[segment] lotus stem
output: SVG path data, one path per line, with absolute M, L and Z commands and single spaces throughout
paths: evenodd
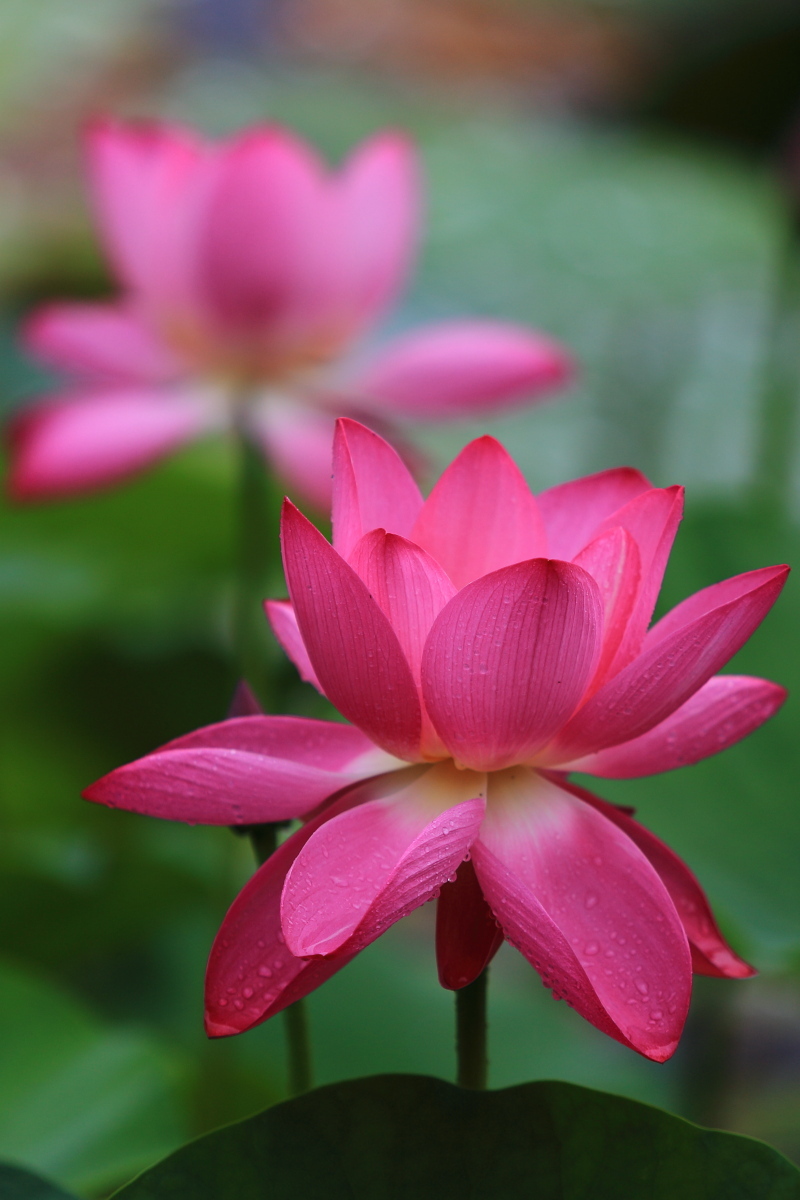
M 486 1089 L 488 1074 L 487 1038 L 487 1009 L 488 967 L 475 980 L 455 993 L 456 1015 L 457 1083 L 463 1087 L 478 1090 Z

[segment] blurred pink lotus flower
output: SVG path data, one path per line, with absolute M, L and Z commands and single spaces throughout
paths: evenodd
M 252 715 L 202 729 L 110 774 L 87 790 L 89 799 L 160 817 L 213 824 L 243 824 L 300 818 L 305 822 L 256 873 L 232 905 L 212 949 L 207 978 L 207 1029 L 214 1037 L 242 1032 L 314 989 L 405 914 L 438 895 L 437 948 L 441 983 L 456 990 L 477 977 L 505 937 L 532 963 L 547 985 L 601 1031 L 659 1062 L 675 1050 L 689 1005 L 692 971 L 734 978 L 754 973 L 725 943 L 699 884 L 686 865 L 631 815 L 567 781 L 569 771 L 626 779 L 681 767 L 721 751 L 761 725 L 786 698 L 783 688 L 762 679 L 716 673 L 750 636 L 777 598 L 789 568 L 778 566 L 752 571 L 695 593 L 648 629 L 682 507 L 681 488 L 655 488 L 635 469 L 615 469 L 553 488 L 535 498 L 508 453 L 489 436 L 473 441 L 447 469 L 425 502 L 395 450 L 367 428 L 346 419 L 338 424 L 334 454 L 333 546 L 287 500 L 283 516 L 283 553 L 290 600 L 268 602 L 273 629 L 301 673 L 353 724 Z
M 400 337 L 359 365 L 346 359 L 353 344 L 391 305 L 405 282 L 417 239 L 420 189 L 415 152 L 407 137 L 386 131 L 361 144 L 338 172 L 329 172 L 310 146 L 278 127 L 258 127 L 220 144 L 206 143 L 190 130 L 168 125 L 126 125 L 103 121 L 87 135 L 90 178 L 102 238 L 124 293 L 116 303 L 57 303 L 35 312 L 25 331 L 26 347 L 41 362 L 67 374 L 71 383 L 22 412 L 12 427 L 10 493 L 20 500 L 66 495 L 111 485 L 160 459 L 191 439 L 231 425 L 246 404 L 249 429 L 279 473 L 318 506 L 330 503 L 330 447 L 335 416 L 350 413 L 388 426 L 392 417 L 445 418 L 539 397 L 570 380 L 573 365 L 564 349 L 543 333 L 494 321 L 453 321 L 423 327 Z

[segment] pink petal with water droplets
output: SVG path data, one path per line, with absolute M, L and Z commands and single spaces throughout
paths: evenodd
M 448 417 L 541 398 L 543 394 L 565 386 L 572 378 L 575 365 L 564 347 L 551 338 L 528 328 L 489 321 L 445 322 L 426 327 L 396 339 L 367 368 L 355 385 L 368 403 L 419 419 Z
M 107 120 L 94 123 L 88 132 L 87 145 L 91 182 L 100 226 L 108 250 L 122 282 L 160 309 L 191 300 L 191 273 L 199 199 L 200 181 L 216 152 L 187 130 L 173 125 L 150 123 L 121 124 Z
M 571 561 L 596 535 L 600 525 L 636 496 L 652 488 L 652 484 L 636 469 L 623 467 L 609 470 L 562 484 L 540 493 L 537 499 L 547 533 L 550 556 Z
M 699 882 L 689 868 L 674 852 L 652 833 L 619 809 L 584 790 L 562 782 L 562 786 L 591 805 L 621 829 L 640 849 L 657 872 L 671 897 L 690 943 L 694 973 L 729 978 L 747 978 L 757 974 L 756 970 L 735 954 L 723 937 L 716 923 L 707 898 Z
M 546 537 L 536 501 L 519 469 L 503 447 L 493 438 L 485 436 L 470 443 L 446 469 L 423 506 L 410 533 L 411 540 L 420 545 L 440 563 L 458 588 L 499 568 L 546 554 Z
M 603 633 L 601 654 L 590 689 L 595 690 L 603 680 L 616 655 L 625 633 L 639 593 L 641 576 L 641 559 L 637 544 L 627 530 L 616 527 L 597 537 L 575 557 L 575 563 L 587 571 L 598 585 L 603 603 Z
M 22 340 L 28 352 L 50 367 L 102 381 L 157 383 L 177 378 L 181 371 L 181 364 L 164 343 L 133 309 L 122 305 L 102 304 L 51 304 L 38 309 L 25 323 Z
M 440 985 L 451 990 L 459 990 L 475 980 L 492 959 L 502 943 L 504 935 L 482 893 L 472 862 L 465 862 L 459 867 L 456 878 L 443 886 L 437 904 L 436 939 L 437 963 Z
M 786 566 L 752 571 L 697 594 L 658 623 L 650 632 L 638 657 L 600 688 L 575 715 L 542 757 L 542 765 L 557 766 L 640 737 L 669 717 L 696 692 L 739 650 L 773 606 L 789 572 Z
M 472 852 L 480 885 L 506 936 L 537 969 L 547 985 L 599 1029 L 656 1061 L 665 1061 L 676 1049 L 688 1009 L 691 989 L 691 961 L 686 935 L 671 897 L 649 860 L 616 824 L 556 784 L 526 768 L 514 768 L 490 778 L 487 816 Z
M 206 1029 L 211 1038 L 234 1035 L 253 1027 L 313 990 L 349 962 L 352 956 L 344 955 L 307 961 L 295 957 L 287 950 L 280 920 L 280 899 L 287 871 L 309 839 L 325 822 L 373 795 L 375 784 L 351 789 L 284 842 L 253 876 L 234 900 L 212 945 L 206 976 Z
M 310 839 L 288 872 L 281 902 L 281 920 L 288 947 L 299 957 L 353 952 L 362 949 L 395 922 L 432 897 L 462 863 L 477 832 L 485 810 L 485 776 L 457 770 L 449 761 L 426 769 L 403 789 L 367 802 L 328 821 Z M 385 789 L 387 777 L 376 782 Z
M 423 658 L 422 681 L 425 704 L 436 729 L 456 761 L 478 770 L 496 770 L 531 757 L 551 738 L 573 712 L 595 670 L 602 631 L 602 610 L 598 586 L 584 570 L 572 564 L 539 559 L 505 568 L 468 585 L 441 611 L 428 637 Z
M 355 545 L 365 533 L 378 528 L 407 538 L 423 504 L 419 489 L 409 471 L 393 447 L 368 428 L 350 419 L 341 419 L 337 421 L 333 447 L 333 486 L 332 511 L 333 545 L 343 557 L 348 558 Z
M 387 534 L 382 530 L 374 530 L 359 541 L 350 556 L 350 563 L 364 582 L 373 598 L 385 613 L 398 638 L 418 688 L 421 684 L 421 664 L 425 641 L 436 616 L 456 593 L 456 589 L 438 563 L 412 542 L 393 534 Z M 447 757 L 447 752 L 431 723 L 423 704 L 421 694 L 422 720 L 421 751 L 426 758 Z
M 206 824 L 254 824 L 294 818 L 305 815 L 341 788 L 394 766 L 396 761 L 379 751 L 357 730 L 333 723 L 286 717 L 252 716 L 227 720 L 173 741 L 156 752 L 116 770 L 89 787 L 83 794 L 89 800 L 165 819 Z
M 11 428 L 12 466 L 7 486 L 12 497 L 19 500 L 41 499 L 91 491 L 114 484 L 144 469 L 213 426 L 214 415 L 187 393 L 121 386 L 111 389 L 78 392 L 39 402 L 16 417 Z
M 788 696 L 784 688 L 769 681 L 748 676 L 720 675 L 711 678 L 687 701 L 664 721 L 640 737 L 563 765 L 561 769 L 609 778 L 631 778 L 660 773 L 692 764 L 728 748 L 758 728 L 778 710 Z
M 378 744 L 399 757 L 413 762 L 420 754 L 421 712 L 417 686 L 394 629 L 357 574 L 288 500 L 283 508 L 282 539 L 286 577 L 299 628 L 313 667 L 326 696 L 348 718 Z
M 269 600 L 264 603 L 265 610 L 276 638 L 287 655 L 294 664 L 303 680 L 313 685 L 317 690 L 323 691 L 310 660 L 298 626 L 296 614 L 290 601 L 279 601 Z
M 608 674 L 615 674 L 639 652 L 657 600 L 669 555 L 683 513 L 683 489 L 678 487 L 663 489 L 653 489 L 636 497 L 620 509 L 598 527 L 598 535 L 618 526 L 624 528 L 635 540 L 639 552 L 640 572 L 640 586 L 616 654 L 607 669 Z
M 235 749 L 286 759 L 334 772 L 346 769 L 364 754 L 385 762 L 384 770 L 396 762 L 381 751 L 356 727 L 338 722 L 291 716 L 256 714 L 231 718 L 199 729 L 168 742 L 161 750 L 191 749 L 200 747 Z
M 401 289 L 409 270 L 418 233 L 421 184 L 415 150 L 409 139 L 401 133 L 383 132 L 362 143 L 347 160 L 334 183 L 344 266 L 342 305 L 351 315 L 356 326 L 375 320 Z

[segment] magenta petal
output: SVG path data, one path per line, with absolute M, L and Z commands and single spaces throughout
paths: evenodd
M 420 545 L 440 563 L 456 586 L 460 587 L 494 570 L 547 554 L 546 536 L 536 501 L 519 469 L 503 447 L 493 438 L 485 436 L 471 442 L 445 470 L 426 501 L 410 533 L 411 540 Z
M 605 684 L 582 706 L 549 748 L 543 761 L 552 766 L 572 761 L 637 738 L 654 728 L 676 711 L 733 656 L 755 630 L 774 603 L 787 577 L 788 566 L 750 572 L 709 588 L 681 604 L 651 630 L 638 657 Z
M 715 920 L 707 898 L 699 882 L 684 862 L 667 846 L 648 830 L 618 808 L 605 802 L 587 791 L 562 783 L 561 785 L 591 805 L 616 825 L 636 844 L 656 870 L 672 899 L 690 943 L 694 973 L 730 978 L 750 978 L 758 972 L 733 952 L 722 936 Z
M 679 487 L 653 489 L 637 496 L 599 526 L 598 534 L 617 527 L 623 527 L 635 541 L 639 552 L 640 586 L 617 652 L 609 667 L 611 673 L 615 673 L 635 656 L 640 649 L 657 600 L 669 555 L 683 513 L 683 489 Z
M 784 688 L 767 680 L 745 676 L 719 675 L 711 678 L 688 700 L 665 720 L 641 736 L 562 766 L 562 770 L 577 771 L 607 778 L 631 778 L 660 773 L 698 762 L 731 746 L 758 728 L 778 710 L 788 696 Z
M 291 716 L 258 714 L 232 718 L 199 729 L 170 741 L 159 751 L 201 748 L 218 748 L 238 750 L 291 760 L 297 763 L 333 772 L 349 769 L 355 761 L 366 755 L 386 761 L 380 770 L 390 766 L 388 758 L 358 728 L 338 722 Z
M 478 770 L 495 770 L 532 757 L 559 729 L 575 709 L 595 669 L 602 631 L 602 607 L 597 585 L 585 571 L 572 564 L 538 559 L 499 570 L 468 585 L 450 602 L 435 621 L 424 650 L 422 677 L 424 701 L 433 723 L 456 761 Z
M 129 306 L 107 304 L 51 304 L 38 309 L 26 322 L 23 333 L 24 347 L 40 361 L 51 367 L 106 382 L 155 383 L 168 381 L 180 375 L 181 365 L 168 348 Z
M 333 545 L 344 558 L 348 558 L 354 546 L 365 533 L 378 528 L 407 537 L 422 506 L 422 496 L 413 478 L 395 450 L 383 439 L 363 425 L 349 419 L 337 420 L 333 448 L 333 487 L 332 510 Z
M 432 897 L 465 859 L 485 812 L 485 776 L 459 771 L 449 762 L 433 766 L 413 776 L 401 789 L 385 794 L 391 777 L 376 781 L 381 796 L 327 821 L 306 844 L 287 875 L 281 905 L 281 919 L 288 946 L 298 957 L 353 952 L 362 949 L 395 922 Z M 396 787 L 409 774 L 393 776 Z
M 117 387 L 119 388 L 77 394 L 39 403 L 16 418 L 11 430 L 12 466 L 7 488 L 15 499 L 28 500 L 79 493 L 108 486 L 147 467 L 212 425 L 212 416 L 188 395 L 163 391 Z
M 357 544 L 350 556 L 350 563 L 368 588 L 370 594 L 386 615 L 399 640 L 417 686 L 421 686 L 421 665 L 425 641 L 437 615 L 456 593 L 455 587 L 439 565 L 421 548 L 401 537 L 376 529 L 364 536 Z M 447 752 L 431 723 L 423 704 L 421 747 L 423 755 L 429 759 L 447 756 Z
M 640 493 L 650 490 L 653 486 L 640 472 L 632 468 L 615 468 L 556 486 L 539 494 L 537 499 L 547 533 L 549 552 L 552 557 L 571 561 L 595 536 L 601 524 Z
M 636 542 L 627 530 L 618 526 L 597 537 L 575 557 L 575 563 L 587 571 L 598 584 L 603 602 L 603 633 L 601 654 L 591 686 L 593 691 L 602 682 L 616 656 L 624 637 L 640 591 L 641 573 L 641 557 Z
M 334 183 L 345 269 L 342 303 L 357 325 L 374 320 L 401 289 L 410 266 L 418 231 L 421 186 L 415 151 L 408 138 L 399 133 L 383 132 L 362 143 L 349 158 Z
M 303 680 L 311 684 L 321 692 L 322 689 L 309 657 L 298 626 L 296 614 L 290 601 L 281 601 L 267 600 L 264 606 L 274 634 L 284 651 L 294 664 Z
M 117 124 L 108 120 L 94 123 L 87 138 L 90 174 L 99 223 L 110 255 L 121 280 L 136 293 L 161 308 L 190 299 L 190 280 L 195 211 L 199 181 L 214 152 L 185 129 L 158 123 Z
M 83 795 L 89 800 L 165 819 L 207 824 L 252 824 L 301 817 L 342 788 L 391 767 L 394 761 L 377 749 L 359 730 L 336 723 L 289 717 L 253 716 L 227 720 L 174 740 L 154 753 L 118 769 L 91 785 Z
M 283 511 L 282 538 L 286 578 L 302 636 L 313 668 L 327 698 L 349 719 L 378 744 L 399 757 L 411 761 L 419 757 L 421 711 L 416 684 L 397 637 L 388 620 L 358 576 L 304 516 L 286 500 Z
M 473 849 L 473 860 L 483 892 L 507 937 L 537 969 L 548 986 L 595 1026 L 655 1061 L 665 1061 L 675 1050 L 687 1013 L 691 989 L 691 961 L 686 935 L 671 897 L 652 865 L 629 837 L 587 803 L 527 768 L 514 768 L 491 778 L 488 813 Z
M 447 417 L 538 398 L 542 393 L 564 386 L 573 376 L 573 362 L 564 348 L 553 339 L 527 328 L 488 321 L 447 322 L 412 332 L 390 344 L 358 381 L 357 388 L 370 402 L 419 419 Z
M 349 557 L 349 562 L 368 588 L 370 594 L 389 619 L 412 670 L 415 680 L 419 683 L 424 643 L 436 617 L 456 593 L 456 588 L 436 561 L 417 545 L 395 534 L 386 533 L 381 529 L 374 529 L 358 542 Z
M 502 943 L 504 935 L 483 895 L 472 862 L 465 862 L 459 868 L 455 879 L 444 884 L 437 902 L 436 937 L 437 964 L 440 984 L 449 990 L 458 990 L 472 982 L 486 967 Z
M 161 751 L 117 769 L 85 790 L 84 798 L 113 807 L 169 820 L 212 825 L 258 824 L 298 818 L 312 810 L 337 791 L 363 777 L 358 773 L 326 771 L 289 760 L 237 750 L 200 747 L 196 749 Z
M 340 253 L 336 239 L 331 183 L 323 164 L 310 147 L 287 131 L 273 126 L 249 130 L 227 145 L 220 157 L 216 176 L 210 189 L 198 246 L 197 280 L 208 313 L 219 326 L 247 336 L 267 336 L 290 345 L 309 336 L 319 335 L 335 311 Z
M 351 956 L 343 955 L 309 962 L 295 957 L 287 950 L 280 920 L 280 899 L 287 871 L 308 840 L 328 819 L 365 800 L 363 788 L 351 789 L 323 812 L 286 840 L 253 876 L 233 902 L 214 941 L 206 973 L 206 1029 L 210 1037 L 235 1035 L 260 1023 L 316 988 L 350 961 Z

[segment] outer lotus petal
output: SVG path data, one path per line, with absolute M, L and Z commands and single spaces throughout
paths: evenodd
M 395 341 L 366 369 L 356 386 L 368 401 L 418 419 L 448 417 L 539 398 L 541 394 L 565 386 L 571 379 L 575 368 L 566 350 L 555 340 L 527 328 L 487 321 L 441 323 L 413 332 Z
M 788 696 L 785 689 L 767 680 L 745 676 L 721 675 L 710 679 L 687 701 L 664 721 L 642 736 L 565 765 L 561 769 L 582 772 L 606 778 L 631 778 L 660 773 L 694 763 L 728 748 L 758 728 L 778 710 Z
M 410 668 L 393 628 L 358 576 L 303 515 L 286 500 L 283 511 L 282 538 L 286 578 L 302 636 L 313 668 L 327 697 L 347 718 L 362 729 L 372 740 L 399 757 L 411 761 L 419 757 L 421 712 L 417 689 Z
M 406 136 L 392 132 L 384 132 L 362 143 L 349 158 L 335 183 L 346 278 L 347 304 L 357 325 L 375 319 L 401 289 L 410 266 L 418 232 L 421 182 L 414 146 Z
M 330 319 L 339 276 L 339 249 L 336 243 L 331 185 L 323 166 L 310 147 L 286 131 L 272 126 L 248 131 L 228 145 L 219 160 L 217 174 L 209 193 L 198 249 L 197 284 L 209 314 L 216 324 L 239 335 L 256 335 L 286 346 L 301 338 L 322 333 L 320 326 Z
M 471 862 L 465 862 L 459 867 L 456 878 L 443 886 L 437 903 L 436 948 L 439 981 L 444 988 L 458 990 L 472 982 L 486 967 L 502 944 L 503 933 L 483 895 Z
M 443 473 L 421 510 L 411 531 L 411 539 L 430 553 L 446 571 L 456 586 L 460 587 L 494 570 L 546 554 L 546 538 L 536 502 L 519 469 L 505 450 L 494 438 L 485 436 L 470 443 Z
M 663 489 L 653 489 L 636 497 L 598 527 L 598 534 L 615 527 L 623 527 L 636 541 L 640 558 L 640 587 L 617 652 L 608 669 L 609 674 L 615 673 L 633 659 L 640 649 L 656 603 L 669 555 L 683 513 L 683 489 L 678 487 Z
M 575 563 L 587 571 L 598 584 L 603 602 L 603 633 L 601 654 L 591 687 L 595 689 L 603 680 L 616 655 L 625 634 L 640 591 L 641 571 L 641 557 L 636 543 L 628 531 L 618 526 L 597 537 L 575 557 Z
M 482 890 L 508 938 L 538 970 L 546 984 L 595 1026 L 655 1061 L 665 1061 L 676 1047 L 688 1009 L 691 987 L 691 960 L 685 933 L 668 891 L 643 853 L 613 822 L 553 783 L 522 767 L 491 777 L 488 814 L 472 853 Z
M 355 545 L 366 532 L 380 528 L 387 532 L 408 536 L 423 504 L 422 496 L 412 476 L 396 451 L 383 439 L 363 425 L 349 419 L 339 419 L 336 424 L 333 451 L 333 486 L 332 509 L 333 545 L 343 557 L 348 558 Z
M 328 512 L 331 502 L 331 449 L 334 431 L 333 418 L 300 402 L 286 403 L 270 403 L 259 406 L 253 416 L 254 433 L 277 471 L 299 495 L 323 512 Z
M 53 304 L 39 308 L 26 323 L 23 333 L 24 346 L 34 356 L 49 366 L 81 375 L 110 381 L 154 383 L 165 382 L 180 376 L 181 365 L 166 346 L 130 307 L 107 304 Z
M 193 250 L 195 215 L 199 182 L 214 152 L 187 130 L 171 125 L 153 123 L 121 124 L 101 120 L 89 129 L 87 141 L 90 174 L 101 231 L 119 276 L 131 289 L 160 306 L 189 299 L 189 266 Z
M 364 776 L 396 767 L 397 762 L 374 745 L 358 728 L 337 722 L 290 716 L 257 714 L 228 719 L 199 729 L 169 742 L 158 751 L 203 748 L 218 748 L 236 750 L 291 760 L 297 763 L 331 772 L 354 770 Z M 360 764 L 365 757 L 370 765 L 363 769 Z
M 64 394 L 55 400 L 46 400 L 23 412 L 11 426 L 12 466 L 7 488 L 15 499 L 30 500 L 85 492 L 108 486 L 142 470 L 192 438 L 213 427 L 214 416 L 201 403 L 187 393 L 121 387 L 99 391 Z
M 651 489 L 652 485 L 645 476 L 632 468 L 616 468 L 556 486 L 539 494 L 537 499 L 547 532 L 550 555 L 570 561 L 590 542 L 604 522 L 613 523 L 611 515 L 641 493 Z
M 337 791 L 363 777 L 358 773 L 332 773 L 279 758 L 230 749 L 199 748 L 191 750 L 170 750 L 158 752 L 118 769 L 84 791 L 85 799 L 163 819 L 211 825 L 250 825 L 298 818 L 313 810 Z
M 725 941 L 716 923 L 707 898 L 696 877 L 679 857 L 653 834 L 618 808 L 605 802 L 587 791 L 561 782 L 562 786 L 591 805 L 621 829 L 639 848 L 654 867 L 670 895 L 681 920 L 690 943 L 694 973 L 729 978 L 744 978 L 754 976 L 757 972 L 736 954 Z
M 276 638 L 297 669 L 302 679 L 321 691 L 322 689 L 309 657 L 299 629 L 295 612 L 291 602 L 267 600 L 264 605 L 267 615 Z
M 356 952 L 377 938 L 388 927 L 426 901 L 457 871 L 476 835 L 485 811 L 486 776 L 459 771 L 448 761 L 427 769 L 401 790 L 366 803 L 337 816 L 318 829 L 300 853 L 286 876 L 281 905 L 281 920 L 288 948 L 299 957 Z
M 83 792 L 86 799 L 161 818 L 207 824 L 250 824 L 297 818 L 307 813 L 343 787 L 395 766 L 397 762 L 377 749 L 357 730 L 333 723 L 286 717 L 252 716 L 228 720 L 179 738 L 152 754 L 111 772 Z
M 296 958 L 287 951 L 280 921 L 280 898 L 287 871 L 303 847 L 321 825 L 374 793 L 375 785 L 371 783 L 367 794 L 363 786 L 353 788 L 284 842 L 253 876 L 234 901 L 225 918 L 212 947 L 206 975 L 206 1029 L 210 1037 L 234 1035 L 260 1023 L 316 988 L 350 961 L 350 956 L 343 955 L 309 962 Z
M 539 559 L 505 568 L 466 586 L 437 617 L 426 644 L 422 670 L 423 696 L 432 721 L 456 761 L 477 770 L 497 770 L 532 757 L 556 733 L 576 707 L 596 666 L 602 629 L 602 607 L 597 585 L 585 571 L 572 564 Z
M 755 591 L 760 595 L 763 586 L 767 589 L 764 598 L 767 605 L 764 616 L 782 589 L 790 570 L 789 566 L 783 564 L 746 572 L 712 585 L 693 594 L 673 608 L 648 631 L 645 648 L 654 646 L 694 621 L 722 606 L 738 602 Z
M 685 624 L 666 617 L 667 633 L 659 634 L 661 622 L 651 631 L 639 656 L 605 684 L 578 711 L 541 759 L 549 766 L 572 761 L 641 736 L 664 721 L 701 688 L 744 644 L 776 601 L 790 568 L 784 566 L 753 571 L 698 594 L 705 600 L 680 606 L 689 618 Z

